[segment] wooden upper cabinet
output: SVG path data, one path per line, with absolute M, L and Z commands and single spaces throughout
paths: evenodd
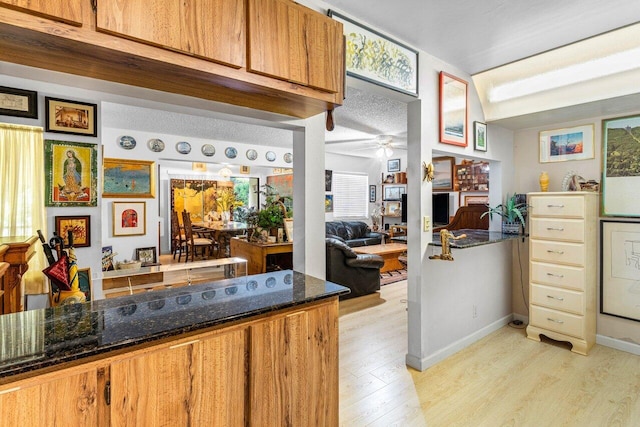
M 82 4 L 84 3 L 89 6 L 89 1 L 77 0 L 54 1 L 52 0 L 0 0 L 0 5 L 52 19 L 78 26 L 82 26 Z
M 186 53 L 238 68 L 245 66 L 245 9 L 243 0 L 127 0 L 126 2 L 117 0 L 98 0 L 97 17 L 96 26 L 98 30 Z
M 342 39 L 342 24 L 312 10 L 288 0 L 249 0 L 248 27 L 248 71 L 259 73 L 334 93 L 338 92 L 342 85 L 342 58 L 344 54 Z

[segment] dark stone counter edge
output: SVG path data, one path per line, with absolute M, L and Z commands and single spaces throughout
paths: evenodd
M 70 354 L 60 355 L 42 360 L 29 360 L 9 366 L 4 369 L 0 366 L 0 385 L 11 382 L 13 376 L 79 360 L 147 343 L 151 343 L 166 338 L 209 328 L 246 319 L 267 313 L 274 312 L 323 300 L 349 293 L 350 289 L 326 280 L 326 283 L 337 287 L 335 291 L 330 291 L 301 300 L 271 305 L 209 321 L 148 335 L 143 338 L 134 339 L 118 342 L 112 345 L 105 345 L 85 351 L 74 351 Z
M 463 249 L 512 240 L 527 237 L 527 234 L 504 234 L 499 231 L 476 230 L 462 229 L 460 230 L 454 230 L 450 231 L 456 236 L 466 234 L 467 237 L 457 240 L 450 240 L 450 247 L 453 249 Z M 433 233 L 433 241 L 428 245 L 433 246 L 441 247 L 439 233 Z

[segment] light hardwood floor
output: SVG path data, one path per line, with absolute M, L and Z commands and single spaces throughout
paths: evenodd
M 640 357 L 596 344 L 587 357 L 570 352 L 568 345 L 547 340 L 540 343 L 527 339 L 524 330 L 506 326 L 423 372 L 406 367 L 404 360 L 407 351 L 406 282 L 383 286 L 380 293 L 340 302 L 340 426 L 347 426 L 567 426 L 640 426 Z

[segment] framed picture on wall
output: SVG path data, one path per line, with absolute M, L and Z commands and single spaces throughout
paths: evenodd
M 90 136 L 97 137 L 97 105 L 83 102 L 60 99 L 49 97 L 45 97 L 46 117 L 46 132 L 54 132 Z
M 156 247 L 147 247 L 143 248 L 136 248 L 136 259 L 141 262 L 143 267 L 148 266 L 158 265 L 157 260 L 157 256 Z
M 332 170 L 325 170 L 325 191 L 330 192 L 332 188 Z
M 369 201 L 370 203 L 374 203 L 375 202 L 377 197 L 376 192 L 376 185 L 369 185 Z
M 49 140 L 45 140 L 45 206 L 51 207 L 82 206 L 97 206 L 97 145 L 83 143 Z
M 574 160 L 578 160 L 593 159 L 595 155 L 594 148 L 594 124 L 539 132 L 539 163 L 560 162 Z
M 467 146 L 467 127 L 468 107 L 467 109 L 468 98 L 467 89 L 468 83 L 461 79 L 445 72 L 440 72 L 440 112 L 439 116 L 440 124 L 440 142 L 465 147 Z
M 449 156 L 444 156 L 442 157 L 436 157 L 432 159 L 434 174 L 434 178 L 432 182 L 433 188 L 432 186 L 433 191 L 453 191 L 453 174 L 455 161 L 455 157 Z
M 400 159 L 391 159 L 387 161 L 388 165 L 388 172 L 400 172 L 401 166 L 400 167 L 401 164 Z
M 640 130 L 640 115 L 603 120 L 602 125 L 602 158 L 601 207 L 603 216 L 640 217 L 640 194 L 637 190 L 640 186 L 640 171 L 637 160 L 640 156 L 640 143 L 638 143 L 638 137 Z
M 114 237 L 121 236 L 125 236 L 146 235 L 146 206 L 145 202 L 113 202 L 113 225 L 112 229 Z
M 326 194 L 325 197 L 325 212 L 328 213 L 333 212 L 333 195 L 331 194 Z
M 38 119 L 37 98 L 37 92 L 33 91 L 0 86 L 0 115 Z
M 69 247 L 68 234 L 72 231 L 73 241 L 73 247 L 88 247 L 91 245 L 90 224 L 90 216 L 86 215 L 87 216 L 55 216 L 55 228 L 57 235 L 63 238 L 65 247 Z
M 640 301 L 640 223 L 609 220 L 602 220 L 600 224 L 601 248 L 601 288 L 600 309 L 601 313 L 633 320 L 640 321 L 640 312 L 638 308 Z
M 475 121 L 474 124 L 474 148 L 476 151 L 480 151 L 487 152 L 487 127 L 486 123 Z
M 152 161 L 104 158 L 103 161 L 103 197 L 111 198 L 115 197 L 122 198 L 155 198 L 155 163 Z

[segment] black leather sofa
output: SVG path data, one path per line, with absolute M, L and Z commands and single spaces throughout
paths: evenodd
M 382 234 L 376 232 L 372 232 L 367 224 L 361 221 L 329 221 L 325 223 L 326 234 L 326 238 L 332 238 L 340 240 L 352 247 L 381 244 L 382 240 Z
M 382 257 L 378 255 L 362 254 L 356 254 L 352 248 L 339 239 L 331 238 L 326 238 L 326 280 L 348 287 L 351 291 L 349 294 L 343 295 L 339 299 L 346 299 L 360 296 L 376 292 L 380 289 L 380 269 L 383 265 L 384 261 Z

